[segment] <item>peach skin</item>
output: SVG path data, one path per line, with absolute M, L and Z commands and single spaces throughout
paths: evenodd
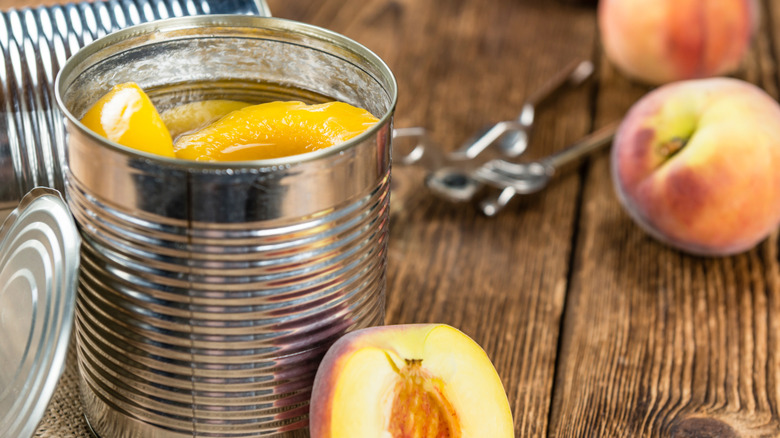
M 758 1 L 752 0 L 600 0 L 598 11 L 598 18 L 601 40 L 607 58 L 623 72 L 633 78 L 652 84 L 660 84 L 680 80 L 716 76 L 730 73 L 736 70 L 749 49 L 758 24 Z
M 621 124 L 614 140 L 611 158 L 612 177 L 618 197 L 632 218 L 649 233 L 664 242 L 684 251 L 701 255 L 726 255 L 745 251 L 755 246 L 780 224 L 780 136 L 780 106 L 762 90 L 751 84 L 735 79 L 713 78 L 678 82 L 661 87 L 641 98 L 630 110 Z

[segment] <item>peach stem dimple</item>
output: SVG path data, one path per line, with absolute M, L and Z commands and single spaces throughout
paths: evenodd
M 678 152 L 687 144 L 688 140 L 680 137 L 674 137 L 669 140 L 660 144 L 658 147 L 658 153 L 666 159 L 670 158 L 672 156 Z

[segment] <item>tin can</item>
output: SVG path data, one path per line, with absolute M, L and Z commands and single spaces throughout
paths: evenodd
M 395 79 L 381 59 L 356 42 L 321 28 L 280 19 L 242 16 L 205 16 L 178 18 L 143 24 L 101 38 L 70 57 L 57 78 L 55 94 L 68 130 L 66 193 L 83 238 L 77 302 L 76 326 L 82 394 L 88 421 L 100 437 L 241 437 L 282 436 L 307 426 L 308 399 L 318 363 L 331 343 L 349 330 L 383 323 L 392 122 L 397 93 Z M 354 139 L 327 149 L 279 159 L 246 162 L 208 163 L 163 158 L 124 148 L 87 130 L 79 121 L 89 106 L 115 84 L 132 81 L 151 92 L 156 103 L 163 106 L 193 89 L 197 96 L 259 100 L 269 97 L 324 96 L 365 108 L 380 119 L 377 125 Z

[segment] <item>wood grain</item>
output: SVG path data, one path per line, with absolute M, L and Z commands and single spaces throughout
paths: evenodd
M 559 327 L 567 281 L 569 254 L 576 217 L 580 185 L 577 173 L 565 176 L 540 197 L 512 207 L 494 220 L 480 216 L 471 205 L 451 205 L 434 197 L 423 188 L 421 172 L 395 167 L 394 172 L 393 212 L 389 253 L 387 323 L 442 322 L 458 327 L 482 345 L 494 362 L 508 392 L 515 419 L 517 437 L 546 437 Z M 362 42 L 385 59 L 398 77 L 400 97 L 395 125 L 429 127 L 435 140 L 449 150 L 486 125 L 517 116 L 525 96 L 574 59 L 591 59 L 595 46 L 595 24 L 591 10 L 556 6 L 538 6 L 538 2 L 494 1 L 489 8 L 475 1 L 424 2 L 410 1 L 367 1 L 358 8 L 340 1 L 327 1 L 305 7 L 298 1 L 270 2 L 275 15 L 325 26 Z M 555 101 L 540 114 L 529 156 L 545 155 L 580 137 L 590 129 L 589 99 L 592 88 L 584 87 Z
M 659 244 L 634 225 L 618 203 L 611 186 L 608 158 L 600 157 L 589 167 L 565 316 L 550 436 L 563 437 L 780 437 L 778 380 L 780 368 L 778 353 L 778 259 L 776 234 L 754 250 L 738 256 L 717 259 L 692 257 Z M 629 82 L 602 59 L 596 114 L 597 121 L 616 118 L 650 88 Z M 766 19 L 753 51 L 739 75 L 777 94 L 776 58 L 772 49 L 771 24 Z

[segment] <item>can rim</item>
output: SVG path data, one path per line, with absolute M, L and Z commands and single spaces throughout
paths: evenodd
M 217 15 L 178 17 L 138 24 L 104 36 L 83 47 L 67 60 L 58 73 L 54 83 L 54 95 L 58 106 L 67 119 L 84 134 L 110 148 L 121 153 L 163 163 L 167 166 L 199 170 L 255 169 L 265 167 L 282 167 L 312 161 L 340 153 L 361 143 L 375 135 L 388 124 L 396 108 L 398 96 L 398 88 L 396 79 L 389 67 L 378 55 L 360 43 L 336 32 L 317 26 L 282 18 L 223 14 Z M 375 125 L 357 136 L 333 146 L 310 152 L 278 158 L 246 161 L 222 161 L 216 162 L 188 160 L 167 157 L 137 150 L 107 139 L 87 128 L 67 107 L 63 101 L 62 92 L 66 85 L 64 80 L 80 65 L 91 56 L 108 47 L 142 35 L 152 35 L 157 32 L 182 30 L 214 26 L 235 28 L 250 27 L 296 33 L 319 39 L 351 52 L 372 64 L 388 83 L 391 101 L 387 109 Z

